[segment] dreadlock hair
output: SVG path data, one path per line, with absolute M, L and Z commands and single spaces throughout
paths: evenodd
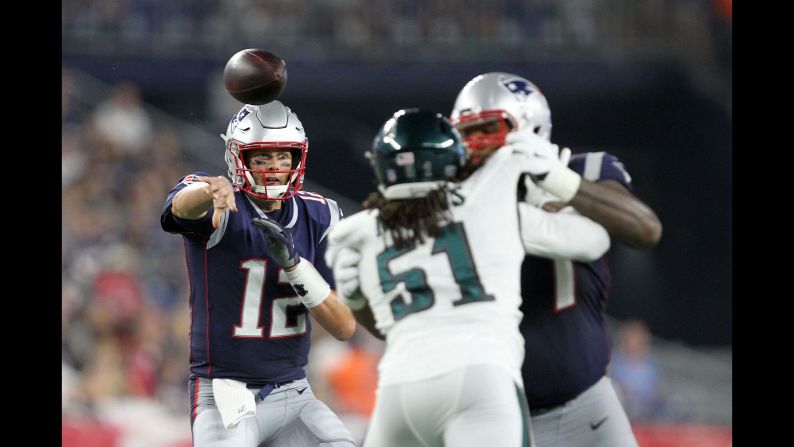
M 424 234 L 434 237 L 438 236 L 443 226 L 452 220 L 445 185 L 430 192 L 425 197 L 409 199 L 388 200 L 378 191 L 372 192 L 363 203 L 363 209 L 377 209 L 379 213 L 378 219 L 380 227 L 391 234 L 395 247 L 399 249 L 424 242 Z

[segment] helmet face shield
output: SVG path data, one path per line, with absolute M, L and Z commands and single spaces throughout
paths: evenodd
M 506 110 L 488 110 L 477 113 L 461 113 L 453 124 L 461 134 L 466 145 L 470 151 L 471 165 L 476 166 L 481 163 L 485 150 L 489 152 L 505 145 L 506 134 L 516 127 L 515 121 Z
M 245 144 L 235 140 L 229 140 L 227 144 L 227 164 L 231 160 L 235 167 L 232 175 L 238 188 L 251 196 L 266 200 L 285 200 L 295 195 L 302 188 L 305 170 L 305 164 L 308 142 L 259 142 Z M 246 161 L 251 156 L 250 152 L 266 150 L 283 151 L 288 149 L 291 155 L 290 168 L 277 167 L 273 169 L 252 169 Z
M 301 124 L 294 112 L 277 100 L 267 104 L 259 106 L 246 105 L 232 118 L 227 129 L 225 158 L 228 168 L 229 178 L 235 187 L 253 197 L 265 200 L 287 200 L 300 191 L 303 185 L 307 154 L 309 145 Z M 266 164 L 266 169 L 258 165 L 255 170 L 250 163 L 251 157 L 266 151 L 283 152 L 288 150 L 291 156 L 290 166 L 280 166 L 275 162 Z

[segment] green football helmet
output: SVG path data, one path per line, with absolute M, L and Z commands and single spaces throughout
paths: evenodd
M 373 142 L 372 151 L 368 154 L 376 175 L 380 192 L 388 199 L 406 199 L 423 197 L 446 182 L 453 179 L 468 159 L 468 151 L 461 143 L 462 139 L 459 133 L 442 114 L 425 110 L 413 108 L 398 111 L 383 125 Z

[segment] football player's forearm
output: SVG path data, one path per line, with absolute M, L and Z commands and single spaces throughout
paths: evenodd
M 610 237 L 604 227 L 591 219 L 580 215 L 571 208 L 566 208 L 572 214 L 547 212 L 527 203 L 518 203 L 521 228 L 521 237 L 527 254 L 544 257 L 571 259 L 577 261 L 589 262 L 600 258 L 610 248 Z
M 356 329 L 356 322 L 350 309 L 339 299 L 334 291 L 331 291 L 329 296 L 318 305 L 308 309 L 317 322 L 333 336 L 340 341 L 345 341 L 351 338 Z
M 659 241 L 662 231 L 662 226 L 657 216 L 650 208 L 627 191 L 619 184 L 610 185 L 610 181 L 594 183 L 583 179 L 577 193 L 569 203 L 581 214 L 601 224 L 613 238 L 633 247 L 647 249 L 653 248 Z
M 213 199 L 209 183 L 199 182 L 189 185 L 177 193 L 172 202 L 172 211 L 173 215 L 181 219 L 194 220 L 202 218 L 213 205 Z

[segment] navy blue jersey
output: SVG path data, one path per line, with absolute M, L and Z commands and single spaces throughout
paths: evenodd
M 523 318 L 520 329 L 525 339 L 525 361 L 522 370 L 526 394 L 530 408 L 535 409 L 557 406 L 579 395 L 605 375 L 611 349 L 611 342 L 605 327 L 604 313 L 611 286 L 611 278 L 607 254 L 592 263 L 587 263 L 527 256 L 522 265 L 522 306 Z M 573 155 L 568 166 L 589 181 L 615 180 L 631 190 L 631 178 L 616 157 L 604 152 Z
M 260 215 L 245 193 L 235 192 L 237 212 L 226 212 L 217 231 L 211 225 L 213 208 L 201 219 L 191 221 L 175 217 L 171 211 L 171 203 L 176 193 L 195 180 L 203 172 L 185 176 L 168 194 L 161 216 L 161 226 L 165 231 L 183 235 L 190 286 L 191 327 L 190 332 L 190 378 L 230 378 L 257 385 L 303 378 L 309 350 L 311 326 L 306 309 L 286 278 L 284 272 L 270 256 L 262 231 L 251 224 L 251 219 Z M 330 285 L 334 287 L 332 272 L 325 264 L 324 254 L 327 243 L 326 235 L 341 216 L 336 202 L 314 193 L 301 192 L 282 203 L 282 209 L 266 214 L 292 232 L 298 254 L 311 262 Z

